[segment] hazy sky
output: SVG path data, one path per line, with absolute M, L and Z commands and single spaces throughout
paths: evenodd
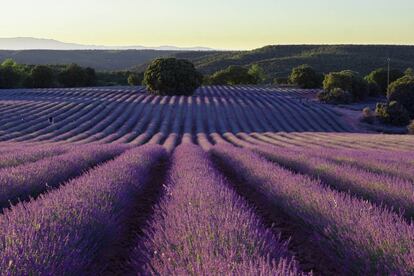
M 1 5 L 0 26 L 0 37 L 32 36 L 86 44 L 158 46 L 163 45 L 190 46 L 207 46 L 216 48 L 249 49 L 271 44 L 324 43 L 349 43 L 414 44 L 414 0 L 228 0 L 3 0 Z

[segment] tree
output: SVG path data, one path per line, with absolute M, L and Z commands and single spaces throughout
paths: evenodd
M 384 123 L 399 126 L 405 126 L 409 123 L 410 119 L 408 112 L 404 107 L 404 106 L 395 101 L 392 101 L 388 103 L 378 103 L 376 107 L 376 113 L 379 119 Z
M 95 70 L 92 68 L 88 67 L 84 69 L 85 79 L 84 86 L 90 87 L 91 86 L 95 86 L 97 82 L 97 78 Z
M 387 96 L 389 102 L 396 101 L 403 105 L 408 111 L 411 118 L 414 118 L 414 76 L 407 75 L 390 84 L 388 89 Z
M 65 87 L 78 87 L 87 86 L 88 77 L 87 74 L 83 68 L 76 64 L 73 64 L 69 65 L 59 74 L 58 79 L 61 84 Z
M 292 84 L 296 85 L 302 88 L 308 89 L 313 88 L 317 88 L 321 87 L 322 80 L 322 76 L 315 71 L 311 66 L 307 65 L 303 65 L 293 68 L 293 69 L 289 78 L 289 83 Z
M 409 76 L 413 76 L 414 78 L 414 69 L 412 68 L 407 68 L 404 73 L 404 75 Z
M 37 65 L 32 69 L 29 77 L 30 79 L 30 87 L 37 88 L 48 88 L 53 86 L 54 78 L 54 74 L 53 70 L 49 67 L 44 65 Z
M 249 69 L 240 66 L 236 66 L 232 65 L 225 69 L 217 72 L 208 78 L 208 83 L 212 85 L 231 85 L 252 84 L 257 84 L 258 79 L 254 76 L 249 73 Z
M 137 73 L 133 72 L 135 73 L 130 73 L 128 77 L 128 84 L 132 86 L 138 86 L 142 84 L 144 78 L 144 74 L 143 72 L 139 73 Z
M 324 90 L 331 91 L 336 88 L 340 88 L 345 91 L 347 91 L 351 93 L 353 97 L 353 101 L 359 101 L 364 100 L 368 96 L 369 92 L 368 87 L 368 83 L 356 72 L 348 70 L 338 72 L 333 72 L 326 75 L 324 80 L 323 85 Z
M 262 83 L 266 81 L 267 80 L 267 76 L 265 72 L 262 67 L 257 64 L 254 64 L 249 68 L 248 73 L 248 74 L 254 77 L 256 81 L 256 83 Z
M 21 68 L 19 68 L 16 62 L 10 59 L 6 59 L 0 66 L 0 88 L 13 88 L 18 87 L 20 83 L 23 78 L 23 73 Z
M 197 88 L 201 86 L 203 76 L 197 71 L 192 63 L 186 60 L 171 58 L 161 58 L 153 61 L 148 67 L 144 74 L 144 82 L 149 92 L 158 95 L 192 95 Z
M 380 88 L 379 92 L 384 95 L 386 94 L 388 83 L 388 70 L 384 68 L 380 68 L 373 71 L 365 77 L 365 80 L 369 83 L 372 88 L 374 83 L 375 84 Z M 390 83 L 400 78 L 404 75 L 401 71 L 397 70 L 393 69 L 395 70 L 390 70 Z

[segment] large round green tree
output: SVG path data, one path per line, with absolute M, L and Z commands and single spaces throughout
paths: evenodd
M 153 61 L 148 67 L 144 74 L 144 80 L 143 82 L 149 92 L 158 95 L 182 95 L 189 96 L 193 94 L 194 92 L 202 83 L 203 76 L 197 71 L 192 63 L 186 60 L 171 58 L 161 58 Z

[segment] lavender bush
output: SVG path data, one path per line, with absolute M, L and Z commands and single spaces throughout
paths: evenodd
M 348 191 L 354 195 L 362 197 L 380 205 L 384 204 L 391 208 L 393 208 L 397 211 L 402 211 L 406 216 L 410 218 L 414 216 L 414 188 L 412 182 L 398 177 L 374 173 L 346 164 L 339 164 L 322 158 L 309 156 L 308 154 L 302 154 L 295 151 L 284 149 L 274 149 L 266 147 L 259 147 L 254 150 L 269 159 L 297 172 L 303 173 L 322 180 L 324 183 L 329 185 L 336 189 L 346 192 Z
M 23 148 L 23 146 L 21 150 L 11 150 L 10 152 L 6 152 L 2 153 L 0 160 L 0 169 L 8 167 L 16 166 L 40 160 L 49 157 L 59 155 L 68 151 L 64 146 L 46 145 L 47 146 L 43 146 L 38 146 Z
M 371 274 L 387 274 L 406 275 L 414 273 L 414 226 L 405 222 L 402 218 L 394 213 L 353 197 L 348 194 L 337 192 L 326 187 L 318 181 L 302 175 L 292 173 L 265 160 L 250 151 L 227 146 L 217 146 L 211 150 L 212 155 L 219 160 L 225 169 L 238 176 L 237 185 L 248 186 L 253 192 L 249 199 L 259 206 L 265 207 L 264 212 L 269 214 L 281 210 L 289 216 L 291 220 L 302 225 L 312 231 L 318 244 L 322 249 L 326 258 L 330 259 L 342 273 L 364 275 Z M 255 200 L 260 195 L 261 202 Z
M 295 261 L 288 253 L 286 244 L 273 235 L 271 231 L 265 228 L 248 206 L 246 202 L 228 187 L 227 183 L 212 165 L 207 155 L 199 147 L 192 145 L 182 145 L 177 148 L 174 153 L 167 183 L 165 196 L 156 208 L 154 219 L 146 231 L 146 236 L 141 242 L 132 258 L 135 269 L 145 275 L 296 275 L 301 274 Z
M 30 197 L 34 197 L 50 189 L 58 186 L 69 179 L 80 175 L 87 169 L 100 163 L 108 160 L 122 153 L 127 147 L 118 145 L 93 145 L 85 146 L 73 147 L 70 152 L 59 156 L 55 156 L 51 157 L 31 163 L 15 167 L 0 169 L 0 208 L 8 207 L 10 203 L 15 203 L 19 200 L 25 200 Z
M 111 245 L 113 240 L 118 238 L 119 230 L 122 226 L 122 218 L 136 200 L 140 200 L 140 193 L 145 185 L 149 185 L 148 181 L 152 170 L 160 161 L 166 158 L 166 152 L 159 146 L 146 146 L 128 151 L 113 161 L 109 162 L 49 193 L 41 196 L 36 200 L 26 203 L 21 203 L 4 212 L 0 219 L 0 270 L 3 275 L 98 275 L 103 268 L 96 268 L 94 263 L 102 250 Z

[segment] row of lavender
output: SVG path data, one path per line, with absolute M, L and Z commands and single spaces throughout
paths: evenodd
M 10 191 L 19 190 L 18 197 L 14 191 L 3 196 L 26 201 L 4 210 L 0 220 L 0 269 L 5 275 L 49 274 L 104 273 L 114 264 L 112 251 L 128 257 L 124 260 L 115 260 L 118 264 L 136 273 L 151 274 L 200 274 L 297 275 L 301 270 L 331 273 L 366 274 L 409 274 L 413 272 L 414 236 L 409 199 L 397 190 L 409 191 L 405 181 L 396 183 L 398 189 L 392 189 L 392 181 L 387 178 L 399 167 L 392 166 L 397 162 L 409 168 L 412 161 L 407 153 L 400 162 L 396 155 L 383 153 L 376 157 L 381 163 L 372 162 L 354 152 L 326 152 L 308 150 L 303 153 L 268 146 L 252 148 L 258 153 L 228 145 L 215 146 L 207 154 L 196 146 L 184 145 L 177 148 L 173 154 L 161 198 L 154 208 L 154 214 L 141 233 L 130 239 L 128 246 L 120 245 L 127 227 L 142 227 L 130 222 L 139 219 L 136 202 L 144 202 L 148 196 L 145 191 L 154 184 L 168 155 L 162 147 L 150 145 L 129 150 L 123 146 L 92 146 L 75 149 L 68 146 L 61 148 L 61 153 L 51 146 L 50 153 L 33 160 L 21 158 L 0 170 L 0 175 L 14 172 L 16 177 L 9 182 Z M 39 170 L 40 177 L 21 185 L 18 177 Z M 116 159 L 103 164 L 72 180 L 74 171 L 87 170 L 120 154 Z M 302 244 L 291 230 L 302 232 L 308 241 Z M 319 258 L 317 263 L 302 253 L 310 251 Z M 318 162 L 329 169 L 325 171 L 310 165 Z M 351 177 L 359 172 L 373 175 L 369 177 Z M 51 188 L 42 188 L 38 181 L 51 183 Z M 331 178 L 344 170 L 351 170 L 351 174 L 340 174 L 339 178 Z M 380 204 L 397 207 L 402 215 Z M 293 169 L 296 173 L 278 166 L 274 163 Z M 398 180 L 410 181 L 410 174 Z M 263 159 L 257 154 L 263 155 L 274 162 Z M 49 164 L 43 173 L 40 168 Z M 380 174 L 378 170 L 389 168 Z M 37 195 L 35 200 L 26 200 Z M 27 149 L 22 149 L 22 157 Z
M 307 247 L 320 257 L 319 264 L 336 264 L 332 268 L 316 267 L 317 270 L 333 273 L 360 275 L 386 274 L 409 275 L 414 272 L 414 228 L 409 207 L 404 214 L 407 218 L 382 205 L 381 199 L 385 200 L 390 193 L 386 195 L 380 194 L 380 189 L 373 187 L 376 183 L 368 177 L 371 186 L 361 192 L 363 183 L 353 182 L 346 170 L 351 166 L 339 171 L 327 171 L 328 177 L 321 173 L 313 172 L 312 169 L 317 169 L 318 164 L 311 168 L 299 163 L 296 159 L 313 164 L 322 160 L 309 160 L 303 157 L 297 152 L 287 153 L 283 149 L 265 148 L 258 147 L 254 150 L 267 158 L 288 168 L 283 168 L 248 150 L 223 145 L 212 148 L 211 153 L 224 172 L 232 179 L 237 190 L 254 204 L 266 219 L 276 224 L 281 217 L 291 227 L 306 229 L 308 244 L 303 245 L 302 251 Z M 402 208 L 404 201 L 400 198 L 391 198 L 388 202 Z M 375 200 L 365 200 L 368 194 L 375 199 L 375 190 L 379 194 Z M 310 175 L 318 177 L 311 177 L 293 172 L 290 168 Z M 404 185 L 410 192 L 407 197 L 413 197 L 413 187 L 411 182 L 411 189 Z M 398 188 L 403 186 L 400 182 L 395 184 Z M 363 181 L 358 176 L 354 178 Z M 370 188 L 374 191 L 367 192 Z
M 88 91 L 56 90 L 13 91 L 0 95 L 0 103 L 16 103 L 11 105 L 0 106 L 0 141 L 37 141 L 106 142 L 141 144 L 156 136 L 163 142 L 169 133 L 196 135 L 196 133 L 224 133 L 276 131 L 336 131 L 345 132 L 350 130 L 337 114 L 328 108 L 311 102 L 305 104 L 282 93 L 257 91 L 253 88 L 203 87 L 192 97 L 163 97 L 147 95 L 141 91 L 117 90 Z M 54 117 L 54 124 L 49 124 L 48 117 Z M 186 127 L 180 127 L 185 123 Z M 217 114 L 212 116 L 206 114 Z
M 4 209 L 0 219 L 0 269 L 6 275 L 25 275 L 29 274 L 46 275 L 86 273 L 99 274 L 109 270 L 108 265 L 114 264 L 108 256 L 109 252 L 118 246 L 131 220 L 135 219 L 130 210 L 136 206 L 136 201 L 144 201 L 147 196 L 143 191 L 153 183 L 159 165 L 168 158 L 166 151 L 160 146 L 146 146 L 129 150 L 114 160 L 106 163 L 66 183 L 62 180 L 70 175 L 63 172 L 60 179 L 54 180 L 53 172 L 71 168 L 81 170 L 80 160 L 99 159 L 99 154 L 91 155 L 92 151 L 98 152 L 103 156 L 117 156 L 127 147 L 111 146 L 91 146 L 89 153 L 85 147 L 77 149 L 66 147 L 67 152 L 26 164 L 13 165 L 0 171 L 0 175 L 15 169 L 15 175 L 24 176 L 38 170 L 43 179 L 49 178 L 59 189 L 43 190 L 37 198 Z M 215 271 L 219 273 L 280 274 L 298 275 L 299 271 L 297 263 L 287 249 L 287 245 L 265 227 L 248 206 L 246 202 L 236 194 L 214 168 L 206 153 L 196 146 L 181 146 L 173 155 L 168 178 L 164 185 L 166 191 L 156 210 L 153 221 L 145 232 L 145 237 L 137 237 L 136 250 L 131 244 L 131 256 L 128 267 L 138 272 L 149 273 L 207 273 Z M 24 185 L 28 188 L 24 194 L 33 196 L 40 183 L 36 179 Z M 69 153 L 74 163 L 61 164 Z M 14 189 L 22 185 L 18 179 L 13 179 Z M 44 171 L 40 165 L 50 164 Z M 28 150 L 23 148 L 21 154 L 25 154 Z M 83 164 L 86 169 L 92 165 Z M 46 170 L 53 174 L 48 177 Z

